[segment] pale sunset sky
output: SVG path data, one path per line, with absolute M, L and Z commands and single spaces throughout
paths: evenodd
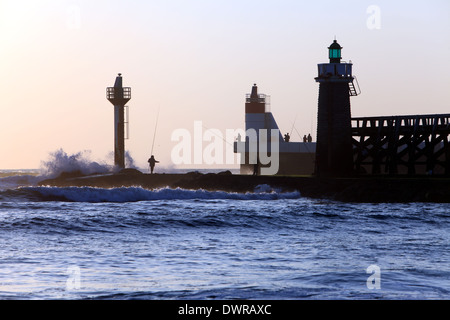
M 109 155 L 113 150 L 113 107 L 106 99 L 106 87 L 113 86 L 117 73 L 123 73 L 124 85 L 132 88 L 132 100 L 128 103 L 130 110 L 130 140 L 126 140 L 126 147 L 138 166 L 144 168 L 150 153 L 158 110 L 160 111 L 154 153 L 163 166 L 171 166 L 171 151 L 176 143 L 170 140 L 172 133 L 179 128 L 193 131 L 194 121 L 202 121 L 204 127 L 221 130 L 244 128 L 245 94 L 250 93 L 253 84 L 257 82 L 260 92 L 271 96 L 271 109 L 283 133 L 288 132 L 295 126 L 293 141 L 301 140 L 297 133 L 315 135 L 318 97 L 317 64 L 328 62 L 327 48 L 335 37 L 343 47 L 343 60 L 351 61 L 363 94 L 352 98 L 352 116 L 450 113 L 450 0 L 411 1 L 259 0 L 19 0 L 0 0 L 0 64 L 1 120 L 0 129 L 0 169 L 38 168 L 51 152 L 62 149 L 69 154 L 89 150 L 93 161 L 114 162 Z

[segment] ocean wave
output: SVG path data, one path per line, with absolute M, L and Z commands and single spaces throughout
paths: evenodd
M 236 193 L 220 191 L 193 190 L 164 188 L 155 190 L 150 190 L 137 187 L 125 187 L 108 189 L 88 187 L 26 187 L 0 192 L 0 199 L 22 198 L 27 197 L 32 201 L 48 201 L 79 202 L 94 203 L 109 202 L 120 203 L 146 201 L 163 200 L 268 200 L 291 199 L 296 199 L 300 197 L 300 192 L 281 192 L 274 190 L 267 186 L 262 186 L 256 188 L 254 193 Z
M 3 177 L 0 178 L 0 190 L 10 189 L 19 188 L 17 187 L 35 186 L 41 181 L 45 179 L 45 177 L 35 175 L 17 174 L 16 175 L 12 175 Z
M 73 154 L 66 153 L 62 148 L 57 151 L 50 153 L 48 161 L 42 161 L 40 171 L 42 176 L 49 178 L 55 178 L 64 172 L 80 172 L 81 174 L 88 175 L 98 173 L 107 173 L 115 171 L 111 166 L 105 164 L 101 164 L 90 159 L 90 151 L 84 151 Z M 130 158 L 129 162 L 134 163 L 131 158 L 127 153 L 127 159 Z M 128 167 L 135 167 L 133 165 Z

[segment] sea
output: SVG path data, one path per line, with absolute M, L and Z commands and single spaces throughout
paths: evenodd
M 0 170 L 0 300 L 424 300 L 446 300 L 450 298 L 450 205 L 435 203 L 350 203 L 304 197 L 300 192 L 283 192 L 268 185 L 260 185 L 252 192 L 243 194 L 213 191 L 162 188 L 157 190 L 147 190 L 139 187 L 106 189 L 86 187 L 57 187 L 37 186 L 47 176 L 38 170 Z

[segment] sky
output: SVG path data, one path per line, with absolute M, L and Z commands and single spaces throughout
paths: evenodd
M 52 152 L 62 149 L 69 154 L 87 151 L 93 161 L 111 163 L 114 144 L 113 107 L 106 99 L 106 87 L 113 86 L 117 74 L 122 72 L 124 85 L 132 88 L 132 100 L 128 103 L 130 115 L 130 136 L 125 146 L 138 168 L 145 168 L 152 149 L 161 166 L 173 167 L 171 153 L 177 142 L 171 140 L 174 131 L 181 129 L 193 132 L 195 123 L 201 123 L 204 130 L 215 129 L 225 135 L 226 129 L 245 129 L 245 96 L 256 82 L 260 92 L 271 96 L 271 110 L 282 132 L 294 132 L 292 141 L 300 141 L 299 133 L 316 135 L 318 84 L 313 80 L 317 75 L 317 64 L 328 62 L 327 48 L 335 38 L 343 47 L 343 59 L 354 63 L 353 69 L 363 94 L 352 98 L 352 116 L 366 116 L 450 113 L 450 2 L 446 0 L 411 1 L 257 0 L 23 0 L 0 0 L 0 86 L 1 97 L 0 151 L 0 169 L 39 168 Z

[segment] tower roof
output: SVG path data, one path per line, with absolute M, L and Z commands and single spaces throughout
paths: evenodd
M 339 43 L 338 44 L 337 40 L 333 40 L 335 41 L 332 43 L 328 49 L 341 49 L 344 47 L 341 47 Z
M 254 99 L 258 99 L 258 89 L 257 84 L 254 84 L 252 88 L 251 98 Z
M 123 87 L 122 82 L 122 75 L 120 72 L 116 78 L 114 86 L 116 88 L 121 88 Z

